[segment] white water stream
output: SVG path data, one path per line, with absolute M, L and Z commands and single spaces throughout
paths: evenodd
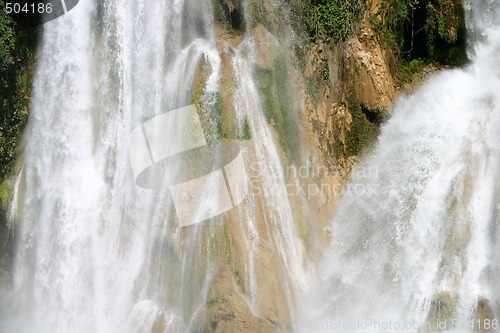
M 295 229 L 291 206 L 286 195 L 279 152 L 263 113 L 253 76 L 255 45 L 248 35 L 240 47 L 232 51 L 236 85 L 234 104 L 238 119 L 248 118 L 253 139 L 241 144 L 247 163 L 254 159 L 261 165 L 261 195 L 250 194 L 244 207 L 235 209 L 230 219 L 218 218 L 184 228 L 178 226 L 172 201 L 167 189 L 150 190 L 137 187 L 129 165 L 128 142 L 130 133 L 144 122 L 167 112 L 193 103 L 195 77 L 202 57 L 208 69 L 204 93 L 209 98 L 219 90 L 221 59 L 215 35 L 213 1 L 185 0 L 157 1 L 136 0 L 118 1 L 97 1 L 83 0 L 70 13 L 45 25 L 38 56 L 23 169 L 16 188 L 16 244 L 11 286 L 3 287 L 0 304 L 0 331 L 7 333 L 69 333 L 190 332 L 197 330 L 202 319 L 209 286 L 218 266 L 213 258 L 221 239 L 215 239 L 215 229 L 232 221 L 232 236 L 236 234 L 244 245 L 242 253 L 230 255 L 241 265 L 239 274 L 245 299 L 254 315 L 259 315 L 261 308 L 258 291 L 266 281 L 256 276 L 255 267 L 263 261 L 258 254 L 264 246 L 275 255 L 274 268 L 280 278 L 280 287 L 293 316 L 293 298 L 296 291 L 304 288 L 307 278 L 302 265 L 302 246 Z M 173 147 L 186 139 L 181 135 L 167 145 Z M 205 194 L 218 189 L 207 188 Z
M 264 288 L 272 282 L 265 279 L 262 253 L 275 253 L 272 263 L 291 318 L 300 332 L 421 332 L 426 322 L 452 321 L 458 327 L 451 332 L 475 332 L 466 326 L 477 319 L 482 326 L 500 317 L 500 242 L 498 238 L 500 171 L 500 5 L 497 0 L 466 1 L 471 64 L 463 70 L 448 70 L 434 76 L 413 94 L 400 100 L 373 150 L 359 167 L 371 172 L 354 172 L 350 183 L 363 188 L 364 195 L 343 198 L 331 227 L 333 241 L 309 300 L 299 297 L 309 283 L 302 243 L 297 234 L 293 205 L 287 197 L 279 145 L 265 116 L 254 76 L 258 49 L 254 39 L 246 34 L 239 45 L 230 50 L 234 84 L 233 105 L 238 122 L 248 121 L 252 139 L 239 143 L 249 169 L 258 166 L 259 194 L 251 193 L 244 204 L 225 216 L 182 229 L 177 225 L 175 210 L 168 190 L 143 189 L 136 185 L 129 163 L 128 141 L 130 133 L 147 120 L 192 103 L 201 58 L 209 69 L 203 94 L 209 99 L 221 90 L 223 59 L 216 35 L 211 1 L 180 0 L 160 1 L 81 1 L 70 13 L 45 25 L 38 57 L 22 173 L 17 182 L 14 209 L 17 215 L 15 255 L 11 283 L 0 288 L 0 331 L 7 333 L 64 333 L 191 332 L 199 330 L 211 283 L 219 267 L 212 256 L 221 256 L 220 227 L 232 222 L 230 230 L 224 229 L 240 251 L 230 265 L 239 262 L 242 296 L 253 315 L 261 315 Z M 287 49 L 286 42 L 276 38 L 276 48 Z M 295 306 L 303 306 L 302 316 L 295 318 Z M 404 328 L 407 322 L 421 327 Z M 184 137 L 168 145 L 180 145 Z
M 500 4 L 497 0 L 471 1 L 465 3 L 469 37 L 469 54 L 473 62 L 464 69 L 447 70 L 437 74 L 411 95 L 400 99 L 395 107 L 394 114 L 384 127 L 375 147 L 353 173 L 351 184 L 363 189 L 363 195 L 342 198 L 331 228 L 333 241 L 322 267 L 321 277 L 310 301 L 304 307 L 304 316 L 299 323 L 304 332 L 429 332 L 437 327 L 452 332 L 500 331 L 500 241 L 499 236 L 500 206 Z

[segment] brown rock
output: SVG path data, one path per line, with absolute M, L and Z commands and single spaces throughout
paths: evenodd
M 368 109 L 373 110 L 387 110 L 391 104 L 396 92 L 396 83 L 389 66 L 389 56 L 374 32 L 369 19 L 370 14 L 376 11 L 379 1 L 372 1 L 370 9 L 366 13 L 361 23 L 359 35 L 350 39 L 346 43 L 346 62 L 345 67 L 346 75 L 352 83 L 352 87 L 362 105 Z
M 206 315 L 204 331 L 209 332 L 276 332 L 276 327 L 268 320 L 254 315 L 250 309 L 247 299 L 244 295 L 236 291 L 237 289 L 235 282 L 231 273 L 226 266 L 221 266 L 213 280 L 208 295 L 205 310 Z

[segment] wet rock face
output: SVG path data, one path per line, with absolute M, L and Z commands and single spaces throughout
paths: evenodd
M 485 298 L 480 298 L 478 301 L 474 316 L 475 323 L 480 323 L 482 327 L 477 327 L 479 330 L 479 332 L 491 332 L 493 327 L 491 324 L 495 318 L 495 315 L 492 308 L 489 303 L 489 300 Z
M 354 161 L 353 157 L 361 152 L 363 147 L 376 132 L 376 128 L 384 121 L 386 111 L 390 110 L 398 88 L 390 63 L 394 56 L 391 50 L 383 47 L 378 35 L 370 22 L 370 17 L 377 12 L 381 0 L 374 0 L 366 2 L 367 8 L 359 24 L 357 32 L 350 38 L 344 42 L 332 47 L 322 41 L 318 41 L 306 51 L 304 74 L 307 95 L 306 102 L 307 117 L 312 126 L 311 134 L 317 138 L 312 141 L 317 141 L 322 151 L 326 153 L 328 162 L 340 170 L 347 170 Z
M 245 297 L 240 293 L 231 273 L 226 266 L 221 266 L 213 281 L 208 295 L 206 307 L 204 310 L 206 314 L 203 332 L 275 332 L 280 331 L 277 326 L 278 322 L 264 316 L 258 316 L 253 314 L 249 304 Z
M 457 296 L 449 293 L 440 293 L 432 300 L 427 322 L 432 324 L 431 330 L 439 330 L 438 323 L 443 323 L 450 322 L 453 320 L 457 305 Z
M 13 237 L 13 233 L 9 230 L 8 221 L 8 217 L 10 206 L 13 198 L 14 184 L 14 180 L 9 179 L 0 185 L 0 282 L 7 278 L 7 272 L 9 271 L 9 267 L 12 261 Z
M 361 105 L 370 110 L 387 110 L 391 105 L 395 95 L 396 89 L 396 85 L 382 48 L 379 44 L 375 42 L 372 29 L 364 25 L 361 35 L 348 41 L 346 55 L 347 61 L 345 69 L 347 77 L 351 78 L 353 83 L 353 88 L 359 99 Z
M 8 237 L 8 230 L 5 217 L 3 213 L 2 213 L 0 217 L 0 281 L 2 281 L 6 271 L 7 271 L 8 258 L 6 254 L 7 254 L 8 247 L 7 249 Z
M 307 145 L 311 156 L 317 159 L 318 165 L 333 172 L 320 175 L 321 181 L 332 186 L 344 183 L 350 169 L 357 160 L 357 154 L 344 152 L 360 126 L 360 117 L 364 125 L 380 125 L 380 116 L 390 109 L 398 88 L 390 63 L 393 56 L 391 49 L 384 48 L 369 20 L 382 0 L 367 0 L 367 9 L 354 36 L 333 47 L 321 41 L 306 46 L 302 60 L 303 66 L 297 74 L 297 84 L 304 92 L 304 102 L 297 121 L 306 128 L 300 135 L 301 146 Z M 286 332 L 293 323 L 293 311 L 290 307 L 284 274 L 277 266 L 277 256 L 269 242 L 268 236 L 270 228 L 266 223 L 266 208 L 257 200 L 255 210 L 255 217 L 258 235 L 263 239 L 262 245 L 251 249 L 258 258 L 253 275 L 256 290 L 251 290 L 247 275 L 249 250 L 245 232 L 240 224 L 242 217 L 237 214 L 229 214 L 223 221 L 224 227 L 217 231 L 215 251 L 220 257 L 208 287 L 205 305 L 198 312 L 195 326 L 205 332 Z M 242 0 L 214 0 L 217 42 L 221 57 L 220 103 L 222 107 L 222 139 L 233 139 L 236 85 L 232 78 L 235 73 L 234 57 L 238 48 L 248 35 L 255 46 L 255 71 L 261 82 L 268 83 L 269 89 L 263 89 L 266 94 L 284 85 L 282 72 L 289 72 L 280 69 L 282 51 L 276 37 L 276 19 L 269 2 L 264 0 L 253 0 L 246 3 Z M 319 258 L 331 236 L 323 230 L 334 209 L 337 197 L 330 195 L 309 203 L 318 216 L 310 219 L 314 223 L 304 223 L 303 237 L 308 251 L 315 254 L 310 257 Z M 444 296 L 433 303 L 432 316 L 449 317 L 453 312 L 453 298 Z M 195 96 L 200 95 L 207 77 L 201 62 L 193 91 Z M 269 105 L 268 109 L 276 111 L 276 98 L 263 99 L 264 108 Z M 276 128 L 276 115 L 271 127 Z M 281 133 L 277 130 L 275 134 L 278 139 Z
M 390 55 L 388 50 L 383 48 L 374 31 L 372 25 L 369 20 L 370 16 L 376 13 L 380 4 L 380 0 L 367 1 L 368 7 L 360 25 L 360 30 L 358 35 L 348 40 L 346 44 L 345 55 L 346 60 L 345 67 L 345 75 L 352 83 L 352 87 L 358 98 L 361 105 L 368 110 L 385 110 L 389 109 L 395 96 L 396 90 L 396 84 L 393 74 L 391 73 L 389 61 Z
M 448 292 L 443 292 L 434 296 L 433 300 L 431 301 L 428 316 L 426 321 L 431 326 L 427 328 L 432 332 L 439 332 L 445 330 L 449 330 L 454 324 L 459 322 L 457 315 L 458 296 L 456 294 Z M 477 301 L 477 305 L 467 326 L 473 327 L 476 332 L 491 332 L 491 324 L 495 316 L 487 298 L 481 298 Z
M 218 10 L 222 9 L 223 13 L 223 16 L 227 22 L 229 22 L 231 28 L 235 30 L 242 31 L 246 30 L 246 25 L 244 11 L 244 6 L 242 0 L 217 0 L 216 6 L 220 6 Z

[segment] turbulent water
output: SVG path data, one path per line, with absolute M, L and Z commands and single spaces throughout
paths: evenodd
M 13 228 L 17 241 L 12 268 L 12 285 L 3 286 L 0 304 L 0 331 L 8 333 L 151 332 L 190 332 L 201 328 L 210 286 L 218 267 L 217 261 L 226 261 L 238 273 L 244 301 L 253 315 L 260 315 L 262 298 L 283 296 L 292 317 L 294 294 L 305 286 L 308 279 L 303 267 L 302 244 L 295 229 L 291 204 L 286 195 L 279 149 L 273 138 L 272 129 L 264 116 L 254 77 L 256 46 L 250 35 L 244 35 L 238 48 L 222 45 L 231 55 L 229 65 L 233 67 L 234 95 L 232 100 L 238 131 L 243 132 L 245 120 L 253 139 L 238 143 L 249 168 L 253 161 L 260 179 L 259 194 L 251 193 L 244 204 L 226 215 L 184 228 L 179 226 L 168 188 L 146 189 L 137 186 L 129 162 L 129 135 L 144 122 L 175 109 L 192 104 L 197 97 L 193 88 L 202 81 L 201 99 L 208 109 L 217 105 L 223 66 L 221 46 L 215 35 L 212 1 L 187 0 L 157 1 L 112 1 L 81 1 L 70 13 L 45 25 L 35 74 L 30 122 L 26 136 L 25 161 L 17 184 L 14 208 L 18 222 Z M 281 279 L 268 296 L 258 293 L 269 281 L 256 273 L 263 261 L 263 248 L 273 254 L 271 267 Z M 166 144 L 174 149 L 187 138 L 180 134 Z M 208 186 L 199 190 L 210 200 L 218 188 Z M 196 78 L 201 69 L 205 72 L 203 79 Z M 182 128 L 186 118 L 173 125 Z
M 350 181 L 356 195 L 344 195 L 330 228 L 334 239 L 320 267 L 318 282 L 313 284 L 298 228 L 297 213 L 283 176 L 283 145 L 267 116 L 258 78 L 274 73 L 265 65 L 270 53 L 286 52 L 294 33 L 282 28 L 286 20 L 258 37 L 247 31 L 238 36 L 222 37 L 215 25 L 212 0 L 126 1 L 81 1 L 71 12 L 45 25 L 38 55 L 23 166 L 17 182 L 11 229 L 16 241 L 9 279 L 0 288 L 0 331 L 7 333 L 42 333 L 189 332 L 205 330 L 209 307 L 221 300 L 211 298 L 233 282 L 235 290 L 224 301 L 240 298 L 242 302 L 229 304 L 250 320 L 256 315 L 284 325 L 275 329 L 309 332 L 422 332 L 444 327 L 451 332 L 495 331 L 500 317 L 500 242 L 498 238 L 500 181 L 500 5 L 497 0 L 465 1 L 471 64 L 464 69 L 448 70 L 435 75 L 412 95 L 400 99 L 372 151 L 353 172 Z M 218 140 L 233 141 L 241 152 L 252 187 L 244 203 L 221 216 L 181 228 L 176 203 L 167 183 L 181 174 L 189 179 L 188 163 L 154 172 L 148 189 L 137 185 L 131 159 L 129 135 L 138 129 L 147 135 L 146 122 L 193 103 L 198 105 L 210 157 L 193 154 L 207 166 L 223 166 L 224 156 L 215 147 Z M 301 104 L 293 82 L 293 57 L 286 53 L 273 63 L 287 75 L 277 75 L 281 101 L 286 100 L 291 115 Z M 167 154 L 178 152 L 192 133 L 182 131 L 194 119 L 176 117 L 165 145 Z M 216 207 L 221 184 L 208 181 L 194 191 L 205 200 L 189 214 L 202 216 L 207 206 Z M 221 124 L 212 119 L 213 111 L 229 105 L 233 112 L 233 138 L 221 138 Z M 232 280 L 221 280 L 221 262 L 232 270 Z M 250 24 L 252 17 L 245 1 L 245 21 Z M 225 173 L 223 186 L 235 186 Z M 149 143 L 148 149 L 151 159 L 156 148 Z M 230 89 L 232 98 L 220 98 Z M 232 187 L 232 204 L 238 190 Z M 275 2 L 275 8 L 287 7 Z
M 353 174 L 350 184 L 363 188 L 363 195 L 343 197 L 331 227 L 333 241 L 322 267 L 321 279 L 313 300 L 307 303 L 300 324 L 304 332 L 421 332 L 443 329 L 452 332 L 498 331 L 500 312 L 500 247 L 499 230 L 500 216 L 500 2 L 492 1 L 465 1 L 466 13 L 469 35 L 469 53 L 472 63 L 463 70 L 448 70 L 437 74 L 410 96 L 402 98 L 397 104 L 393 116 L 384 127 L 375 147 Z

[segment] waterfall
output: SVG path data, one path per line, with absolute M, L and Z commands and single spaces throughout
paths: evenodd
M 236 295 L 251 316 L 282 316 L 275 321 L 293 321 L 295 299 L 308 284 L 309 274 L 304 265 L 303 245 L 296 229 L 292 204 L 286 194 L 281 152 L 270 123 L 265 117 L 256 74 L 259 49 L 254 37 L 247 30 L 237 46 L 218 38 L 214 18 L 214 2 L 207 0 L 178 0 L 160 1 L 126 0 L 94 1 L 82 1 L 66 15 L 45 24 L 38 54 L 29 124 L 26 133 L 23 168 L 17 182 L 14 205 L 16 245 L 10 284 L 0 289 L 0 332 L 39 333 L 189 332 L 201 330 L 216 280 L 225 276 L 219 267 L 222 260 L 232 272 Z M 196 104 L 210 149 L 216 141 L 226 140 L 218 135 L 220 124 L 207 115 L 217 110 L 223 82 L 232 78 L 233 97 L 229 103 L 234 112 L 236 138 L 250 131 L 248 139 L 231 139 L 240 148 L 249 175 L 256 169 L 259 182 L 243 203 L 226 214 L 186 227 L 179 226 L 170 191 L 161 184 L 169 179 L 160 179 L 158 188 L 143 188 L 137 185 L 130 164 L 129 135 L 148 121 L 173 110 Z M 180 133 L 168 142 L 167 148 L 174 152 L 191 133 Z M 284 52 L 286 40 L 267 33 L 278 53 Z M 271 298 L 279 311 L 261 306 L 265 298 Z M 188 119 L 180 119 L 173 125 L 183 129 Z M 218 187 L 206 187 L 203 193 L 216 193 Z M 210 165 L 220 156 L 213 156 L 203 161 Z M 233 76 L 222 73 L 230 67 Z M 251 22 L 250 12 L 246 11 L 246 21 Z
M 470 1 L 465 1 L 471 63 L 466 68 L 446 70 L 436 74 L 409 96 L 400 97 L 392 116 L 383 127 L 375 146 L 351 173 L 350 184 L 359 190 L 354 194 L 344 195 L 330 227 L 333 240 L 323 262 L 320 277 L 309 301 L 305 303 L 302 317 L 298 322 L 303 332 L 422 332 L 444 330 L 451 332 L 498 331 L 498 319 L 500 315 L 499 281 L 500 267 L 499 215 L 500 211 L 500 94 L 500 4 L 496 0 Z
M 321 245 L 306 243 L 325 238 L 307 233 L 321 232 L 321 221 L 307 221 L 331 199 L 289 195 L 289 184 L 298 187 L 312 178 L 287 175 L 288 167 L 316 159 L 315 152 L 302 137 L 299 111 L 305 109 L 293 46 L 300 40 L 295 34 L 288 5 L 282 0 L 236 1 L 191 0 L 82 0 L 69 12 L 45 24 L 38 48 L 29 123 L 25 132 L 21 171 L 17 177 L 9 232 L 16 238 L 9 270 L 0 285 L 0 333 L 168 333 L 216 331 L 289 332 L 420 332 L 444 330 L 455 333 L 497 330 L 500 325 L 500 242 L 499 236 L 500 168 L 500 6 L 497 0 L 464 0 L 470 64 L 462 69 L 447 69 L 433 75 L 410 95 L 400 97 L 375 144 L 351 171 L 347 187 L 329 227 L 333 239 L 318 267 L 312 266 Z

